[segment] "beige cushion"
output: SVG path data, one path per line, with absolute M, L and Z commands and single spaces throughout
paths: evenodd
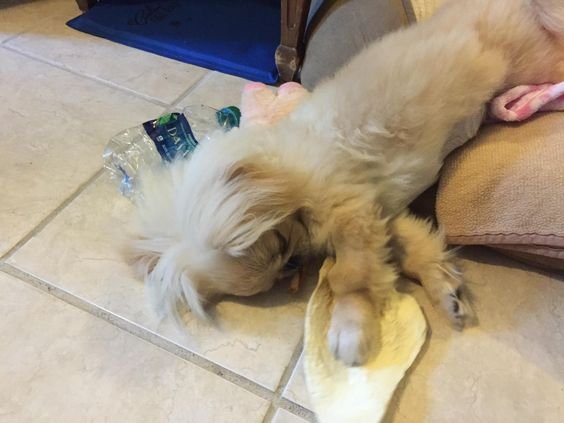
M 498 125 L 484 128 L 475 140 L 458 150 L 447 159 L 436 195 L 436 209 L 438 222 L 444 226 L 449 243 L 488 245 L 515 259 L 546 268 L 564 270 L 564 164 L 562 160 L 564 153 L 564 113 L 542 116 L 521 125 Z M 411 21 L 418 21 L 428 18 L 446 0 L 404 0 L 407 14 Z M 428 213 L 435 196 L 434 188 L 421 196 L 414 204 L 415 211 Z
M 498 124 L 484 127 L 475 139 L 456 151 L 447 158 L 440 179 L 437 194 L 436 212 L 438 221 L 445 229 L 448 241 L 453 244 L 472 245 L 489 245 L 518 258 L 552 263 L 557 268 L 559 259 L 564 261 L 564 113 L 550 113 L 538 116 L 522 124 Z

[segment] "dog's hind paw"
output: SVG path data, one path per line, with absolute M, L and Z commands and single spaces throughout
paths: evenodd
M 457 289 L 445 295 L 441 302 L 442 307 L 446 313 L 449 320 L 455 329 L 462 330 L 473 318 L 474 314 L 469 304 L 462 298 L 462 289 L 458 288 Z
M 439 265 L 435 265 L 421 278 L 421 282 L 433 304 L 437 309 L 441 310 L 455 329 L 460 330 L 468 326 L 476 323 L 475 315 L 470 303 L 469 294 L 465 287 L 462 273 L 452 263 L 444 262 Z
M 462 329 L 464 326 L 466 317 L 465 306 L 455 293 L 451 293 L 450 296 L 451 301 L 447 312 L 449 315 L 450 319 L 454 326 L 458 329 Z

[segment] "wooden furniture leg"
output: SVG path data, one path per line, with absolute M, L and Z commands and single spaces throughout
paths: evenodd
M 275 59 L 280 78 L 282 82 L 291 81 L 295 79 L 302 63 L 304 52 L 304 38 L 306 27 L 307 19 L 311 3 L 311 0 L 281 0 L 281 42 L 276 51 Z
M 87 11 L 89 8 L 93 6 L 96 1 L 97 0 L 76 0 L 76 2 L 81 11 Z

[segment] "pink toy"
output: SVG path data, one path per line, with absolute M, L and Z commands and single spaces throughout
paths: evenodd
M 492 118 L 504 121 L 512 122 L 525 120 L 538 111 L 560 111 L 564 110 L 564 82 L 556 84 L 528 85 L 517 86 L 511 89 L 497 97 L 491 102 L 489 113 Z
M 564 82 L 556 84 L 527 85 L 518 86 L 510 89 L 492 100 L 489 107 L 489 121 L 502 121 L 511 122 L 522 121 L 541 111 L 564 111 Z M 294 82 L 282 84 L 276 93 L 269 87 L 261 83 L 250 83 L 245 86 L 242 96 L 241 108 L 242 112 L 241 127 L 257 125 L 269 125 L 277 122 L 297 107 L 299 103 L 309 96 L 309 92 L 299 84 Z
M 241 118 L 240 127 L 245 127 L 257 125 L 271 125 L 277 122 L 297 107 L 299 103 L 309 96 L 309 92 L 304 87 L 297 83 L 293 82 L 289 82 L 280 86 L 276 92 L 271 88 L 261 83 L 250 83 L 245 86 L 242 94 L 241 107 Z

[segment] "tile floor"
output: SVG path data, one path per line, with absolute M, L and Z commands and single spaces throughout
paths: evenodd
M 101 170 L 101 151 L 111 134 L 155 116 L 167 108 L 197 103 L 219 106 L 238 103 L 243 80 L 148 54 L 68 29 L 63 23 L 78 13 L 73 0 L 0 0 L 0 164 L 0 311 L 0 422 L 69 422 L 78 420 L 120 422 L 262 422 L 295 423 L 313 420 L 303 378 L 300 358 L 303 317 L 309 289 L 294 297 L 282 290 L 252 299 L 222 302 L 216 309 L 220 324 L 214 328 L 190 319 L 185 334 L 156 319 L 145 302 L 142 285 L 133 276 L 119 254 L 119 234 L 127 221 L 130 207 Z M 436 315 L 418 287 L 409 287 L 420 301 L 433 328 L 430 340 L 391 404 L 388 420 L 395 423 L 419 422 L 564 422 L 564 277 L 537 271 L 482 250 L 469 250 L 464 258 L 481 326 L 456 334 Z

